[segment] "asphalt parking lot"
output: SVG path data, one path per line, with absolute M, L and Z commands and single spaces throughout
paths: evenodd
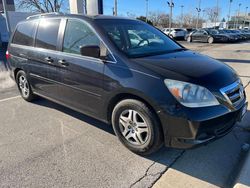
M 33 103 L 28 103 L 21 99 L 13 82 L 8 77 L 8 73 L 1 71 L 0 76 L 0 187 L 7 187 L 130 187 L 208 187 L 231 187 L 235 178 L 243 153 L 241 148 L 244 143 L 250 143 L 250 133 L 248 129 L 250 125 L 250 110 L 246 115 L 242 122 L 236 124 L 232 132 L 226 136 L 205 146 L 190 150 L 180 150 L 163 148 L 158 152 L 148 157 L 142 157 L 134 154 L 122 146 L 114 134 L 110 125 L 105 124 L 94 119 L 43 99 L 39 99 Z M 250 80 L 250 43 L 246 42 L 238 44 L 216 44 L 192 43 L 180 42 L 186 47 L 204 54 L 211 56 L 224 62 L 235 69 L 241 77 L 246 87 L 248 98 L 250 95 L 250 90 L 248 84 Z

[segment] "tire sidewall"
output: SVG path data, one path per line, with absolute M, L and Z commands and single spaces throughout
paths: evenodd
M 149 150 L 152 146 L 156 140 L 157 133 L 156 132 L 159 127 L 158 128 L 158 123 L 153 116 L 153 115 L 147 108 L 145 109 L 143 108 L 139 105 L 135 103 L 123 101 L 119 103 L 118 104 L 114 109 L 112 116 L 112 125 L 115 133 L 123 145 L 124 145 L 132 151 L 138 153 L 143 153 Z M 131 110 L 129 109 L 139 112 L 143 117 L 147 124 L 149 129 L 150 129 L 150 135 L 152 135 L 148 138 L 147 142 L 142 145 L 138 146 L 132 144 L 127 141 L 122 134 L 120 128 L 119 123 L 119 119 L 122 112 L 126 110 Z
M 25 72 L 21 70 L 21 71 L 18 72 L 16 76 L 16 81 L 18 89 L 23 99 L 28 100 L 26 101 L 31 101 L 33 99 L 33 95 L 30 84 L 28 80 L 27 76 Z M 24 76 L 26 78 L 29 88 L 29 95 L 27 97 L 23 95 L 23 94 L 20 88 L 19 84 L 19 80 L 20 76 Z

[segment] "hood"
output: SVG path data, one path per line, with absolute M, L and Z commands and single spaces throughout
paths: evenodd
M 164 78 L 172 79 L 177 80 L 184 81 L 200 85 L 207 88 L 211 90 L 218 91 L 218 89 L 222 88 L 234 82 L 238 79 L 238 75 L 236 73 L 232 68 L 225 64 L 221 62 L 206 56 L 187 50 L 185 51 L 175 52 L 162 55 L 153 56 L 141 58 L 136 58 L 134 61 L 144 67 L 160 75 Z

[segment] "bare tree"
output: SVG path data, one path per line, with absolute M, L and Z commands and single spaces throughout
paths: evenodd
M 186 14 L 184 14 L 183 17 L 183 26 L 187 28 L 192 28 L 196 26 L 196 16 L 192 15 L 194 14 L 188 13 Z
M 216 8 L 218 7 L 213 7 L 211 8 L 206 8 L 205 11 L 207 15 L 208 20 L 212 22 L 215 22 L 218 17 L 218 21 L 220 16 L 221 10 L 219 9 Z
M 32 11 L 37 11 L 42 13 L 51 12 L 59 12 L 61 7 L 64 0 L 17 0 L 17 3 L 20 8 L 24 8 L 29 9 Z
M 152 20 L 153 25 L 156 26 L 167 27 L 169 22 L 169 15 L 166 14 L 162 12 L 156 11 L 152 12 L 149 12 L 148 18 L 151 22 Z

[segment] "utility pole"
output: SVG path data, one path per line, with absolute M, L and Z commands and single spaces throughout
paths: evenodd
M 229 0 L 229 11 L 228 16 L 227 29 L 229 28 L 229 23 L 231 16 L 231 5 L 233 0 Z
M 240 3 L 239 3 L 238 16 L 237 20 L 236 29 L 238 28 L 239 24 L 239 18 L 240 12 L 240 8 L 242 4 Z
M 219 22 L 219 0 L 217 0 L 217 7 L 216 10 L 217 8 L 216 13 L 215 28 L 216 27 L 216 23 Z
M 6 21 L 6 24 L 9 36 L 11 35 L 11 28 L 9 19 L 7 9 L 7 5 L 6 0 L 2 0 L 3 7 Z
M 244 20 L 244 27 L 246 27 L 245 22 L 246 24 L 246 20 L 248 7 L 246 7 L 246 10 Z
M 184 5 L 181 5 L 181 29 L 183 26 L 183 11 Z
M 204 9 L 202 10 L 203 14 L 203 18 L 205 21 L 205 28 L 207 28 L 207 19 L 205 17 L 206 10 Z M 203 25 L 203 24 L 202 23 L 202 25 Z
M 198 29 L 199 19 L 201 10 L 200 5 L 201 7 L 201 0 L 199 0 L 199 4 L 197 9 L 196 7 L 196 9 L 198 13 L 196 25 L 196 29 Z
M 148 0 L 146 0 L 146 24 L 148 21 Z
M 117 16 L 118 12 L 117 14 L 117 0 L 114 0 L 114 16 Z
M 169 7 L 170 7 L 170 11 L 169 20 L 169 33 L 171 31 L 172 23 L 172 10 L 174 6 L 174 4 L 172 0 L 170 0 L 170 3 L 169 1 L 167 2 Z

